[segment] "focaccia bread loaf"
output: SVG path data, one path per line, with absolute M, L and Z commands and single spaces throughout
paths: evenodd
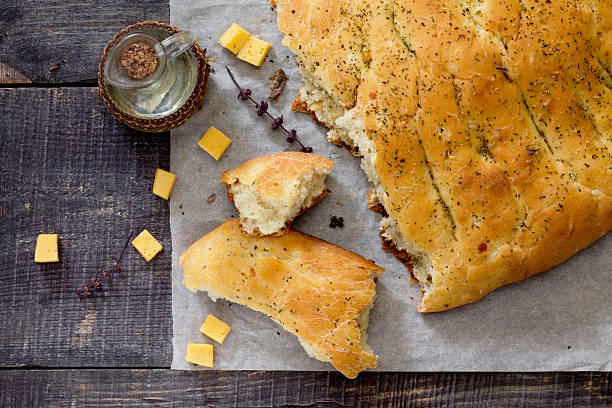
M 292 230 L 283 236 L 252 237 L 242 233 L 237 219 L 225 223 L 196 242 L 180 256 L 180 263 L 184 270 L 184 285 L 191 291 L 206 291 L 211 299 L 224 298 L 268 315 L 290 332 L 296 335 L 304 348 L 311 357 L 330 363 L 347 377 L 354 378 L 360 371 L 377 365 L 377 359 L 367 342 L 368 315 L 376 294 L 376 279 L 384 271 L 372 262 L 354 253 L 314 237 Z
M 279 29 L 285 34 L 284 42 L 296 56 L 305 83 L 296 106 L 302 102 L 329 128 L 328 139 L 348 147 L 362 158 L 362 165 L 374 187 L 370 205 L 382 212 L 381 233 L 385 247 L 406 263 L 424 291 L 418 310 L 425 312 L 443 311 L 475 301 L 499 287 L 523 279 L 557 265 L 607 233 L 612 226 L 612 2 L 600 0 L 583 1 L 493 0 L 277 0 Z
M 328 192 L 324 180 L 334 167 L 333 161 L 314 154 L 295 152 L 283 152 L 255 158 L 244 163 L 235 169 L 224 172 L 221 181 L 227 187 L 229 199 L 235 204 L 240 214 L 242 230 L 249 235 L 282 235 L 287 232 L 293 220 L 322 199 Z

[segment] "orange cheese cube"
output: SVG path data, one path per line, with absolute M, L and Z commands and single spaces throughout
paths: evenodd
M 189 343 L 187 347 L 186 358 L 187 362 L 211 368 L 213 367 L 213 345 L 207 344 L 195 344 Z
M 59 262 L 58 239 L 58 234 L 40 234 L 37 239 L 36 247 L 35 252 L 35 262 L 42 263 Z
M 146 260 L 148 262 L 156 256 L 162 249 L 162 245 L 145 229 L 132 241 L 132 244 L 135 248 Z
M 218 42 L 223 46 L 235 54 L 237 54 L 241 49 L 247 41 L 249 37 L 249 33 L 237 24 L 233 23 L 228 29 L 221 37 Z
M 207 317 L 200 330 L 202 334 L 207 336 L 219 343 L 222 344 L 231 329 L 231 327 L 213 315 L 212 314 Z
M 198 143 L 198 145 L 212 156 L 215 160 L 219 160 L 219 159 L 232 142 L 231 139 L 227 138 L 224 134 L 214 127 L 210 127 L 206 133 L 203 136 Z
M 257 66 L 261 66 L 271 46 L 270 44 L 262 40 L 255 38 L 257 37 L 250 36 L 237 55 L 238 58 L 251 64 Z
M 156 171 L 154 183 L 153 188 L 153 193 L 158 196 L 167 200 L 168 200 L 171 193 L 177 177 L 172 173 L 158 168 Z

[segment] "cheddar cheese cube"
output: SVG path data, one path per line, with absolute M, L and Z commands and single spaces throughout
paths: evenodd
M 257 66 L 261 66 L 266 57 L 271 45 L 265 41 L 255 38 L 257 37 L 250 36 L 237 55 L 238 58 L 251 64 Z
M 132 241 L 132 244 L 136 249 L 146 260 L 148 262 L 156 256 L 162 249 L 162 245 L 145 229 Z
M 187 347 L 186 358 L 187 362 L 211 368 L 213 367 L 213 345 L 207 344 L 197 344 L 189 343 Z
M 231 327 L 213 315 L 212 314 L 207 317 L 200 330 L 202 334 L 207 336 L 219 343 L 222 344 L 231 329 Z
M 233 23 L 228 29 L 221 37 L 219 40 L 220 44 L 235 54 L 237 54 L 241 49 L 247 41 L 249 37 L 249 33 L 237 24 Z
M 231 139 L 227 138 L 224 134 L 214 127 L 210 127 L 206 133 L 203 136 L 198 143 L 198 145 L 212 156 L 215 160 L 219 160 L 219 159 L 232 142 Z
M 172 173 L 158 168 L 156 171 L 154 183 L 153 188 L 153 193 L 158 196 L 167 200 L 168 200 L 171 193 L 177 177 Z
M 36 247 L 35 252 L 35 262 L 42 263 L 59 262 L 58 239 L 58 234 L 40 234 L 37 239 Z

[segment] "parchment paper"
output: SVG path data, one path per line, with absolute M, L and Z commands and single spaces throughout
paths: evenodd
M 283 113 L 288 126 L 297 128 L 300 136 L 318 154 L 334 159 L 336 166 L 327 183 L 333 193 L 295 222 L 295 228 L 346 248 L 373 260 L 387 271 L 377 286 L 378 296 L 370 317 L 369 342 L 379 357 L 379 371 L 506 371 L 575 370 L 610 370 L 612 366 L 612 300 L 611 291 L 612 240 L 610 234 L 553 270 L 519 283 L 495 291 L 477 303 L 439 314 L 418 314 L 416 309 L 421 289 L 409 282 L 407 271 L 394 257 L 383 252 L 378 234 L 380 216 L 368 210 L 365 201 L 370 186 L 355 157 L 327 142 L 324 129 L 313 124 L 308 115 L 291 113 L 289 106 L 302 84 L 290 51 L 281 45 L 282 37 L 275 23 L 275 14 L 266 0 L 170 0 L 171 24 L 198 34 L 200 45 L 207 48 L 209 57 L 215 58 L 205 103 L 201 111 L 171 135 L 171 169 L 178 177 L 170 202 L 170 218 L 173 248 L 173 335 L 174 354 L 172 369 L 194 369 L 184 360 L 187 342 L 215 343 L 215 369 L 308 370 L 332 370 L 332 366 L 309 358 L 294 336 L 262 314 L 226 301 L 211 302 L 205 293 L 194 294 L 183 287 L 179 256 L 192 243 L 237 213 L 219 181 L 222 172 L 256 156 L 296 148 L 287 144 L 282 133 L 270 130 L 270 122 L 255 115 L 251 106 L 235 97 L 237 93 L 223 67 L 230 66 L 243 86 L 251 88 L 256 99 L 267 98 L 270 82 L 268 78 L 276 69 L 283 68 L 290 79 L 278 103 L 270 103 L 270 111 Z M 266 62 L 259 68 L 252 67 L 218 45 L 217 40 L 233 21 L 240 24 L 252 34 L 271 43 L 272 47 Z M 211 124 L 222 131 L 234 141 L 218 163 L 195 144 Z M 224 344 L 218 345 L 199 332 L 199 327 L 210 312 L 233 326 Z M 343 216 L 346 221 L 343 229 L 329 229 L 329 215 Z M 206 204 L 211 193 L 218 195 L 213 203 Z

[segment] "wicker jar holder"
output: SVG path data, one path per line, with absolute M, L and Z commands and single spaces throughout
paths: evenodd
M 189 50 L 194 55 L 198 62 L 197 77 L 194 90 L 183 106 L 173 113 L 163 118 L 151 119 L 140 118 L 130 115 L 118 108 L 110 96 L 104 78 L 104 66 L 109 53 L 113 46 L 123 37 L 131 32 L 145 28 L 153 28 L 160 29 L 172 34 L 182 31 L 178 28 L 165 23 L 153 21 L 145 21 L 128 26 L 117 33 L 104 49 L 98 68 L 98 82 L 100 94 L 106 106 L 116 118 L 120 122 L 134 129 L 145 132 L 164 132 L 180 126 L 189 120 L 202 106 L 207 87 L 210 71 L 210 67 L 204 51 L 200 48 L 196 41 Z

